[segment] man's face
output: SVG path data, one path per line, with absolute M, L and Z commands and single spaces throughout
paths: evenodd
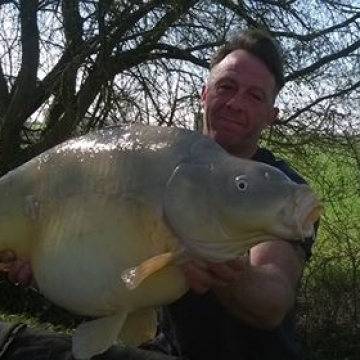
M 273 75 L 259 59 L 243 50 L 235 50 L 229 54 L 218 64 L 214 67 L 210 75 L 208 83 L 202 88 L 202 103 L 204 110 L 204 133 L 211 136 L 231 154 L 243 157 L 251 157 L 256 150 L 258 140 L 262 130 L 274 121 L 278 113 L 278 109 L 273 106 L 276 93 L 276 83 Z

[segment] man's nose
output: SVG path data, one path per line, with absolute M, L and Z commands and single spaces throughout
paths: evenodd
M 227 102 L 227 106 L 232 109 L 236 111 L 242 111 L 244 107 L 245 104 L 244 93 L 243 91 L 239 90 L 230 97 Z

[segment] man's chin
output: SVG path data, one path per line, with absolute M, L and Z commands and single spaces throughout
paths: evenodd
M 234 136 L 234 134 L 228 134 L 220 133 L 222 134 L 217 133 L 216 135 L 215 133 L 214 139 L 217 143 L 225 149 L 230 152 L 232 152 L 233 149 L 238 147 L 239 146 L 241 141 L 240 142 L 239 137 Z

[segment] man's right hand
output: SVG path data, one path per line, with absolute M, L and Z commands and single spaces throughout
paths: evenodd
M 32 271 L 30 263 L 25 259 L 17 258 L 15 253 L 10 250 L 6 250 L 0 254 L 0 262 L 3 266 L 4 270 L 8 273 L 9 280 L 15 283 L 25 287 L 32 287 L 36 288 L 37 286 L 33 277 Z
M 237 280 L 238 278 L 245 269 L 249 267 L 249 260 L 248 256 L 241 256 L 241 257 L 221 263 L 207 262 L 198 263 L 194 261 L 190 261 L 183 264 L 182 267 L 187 283 L 190 289 L 199 294 L 204 293 L 214 287 L 227 287 Z

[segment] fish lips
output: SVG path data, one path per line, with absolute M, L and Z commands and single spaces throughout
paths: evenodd
M 295 231 L 298 232 L 300 238 L 303 239 L 313 236 L 315 231 L 314 224 L 319 220 L 323 207 L 320 200 L 314 193 L 309 186 L 305 185 L 301 189 L 301 191 L 298 191 L 295 198 L 295 202 L 294 217 L 295 221 L 294 225 L 295 227 Z M 305 191 L 305 197 L 304 194 L 304 189 Z M 301 201 L 298 199 L 301 198 Z

